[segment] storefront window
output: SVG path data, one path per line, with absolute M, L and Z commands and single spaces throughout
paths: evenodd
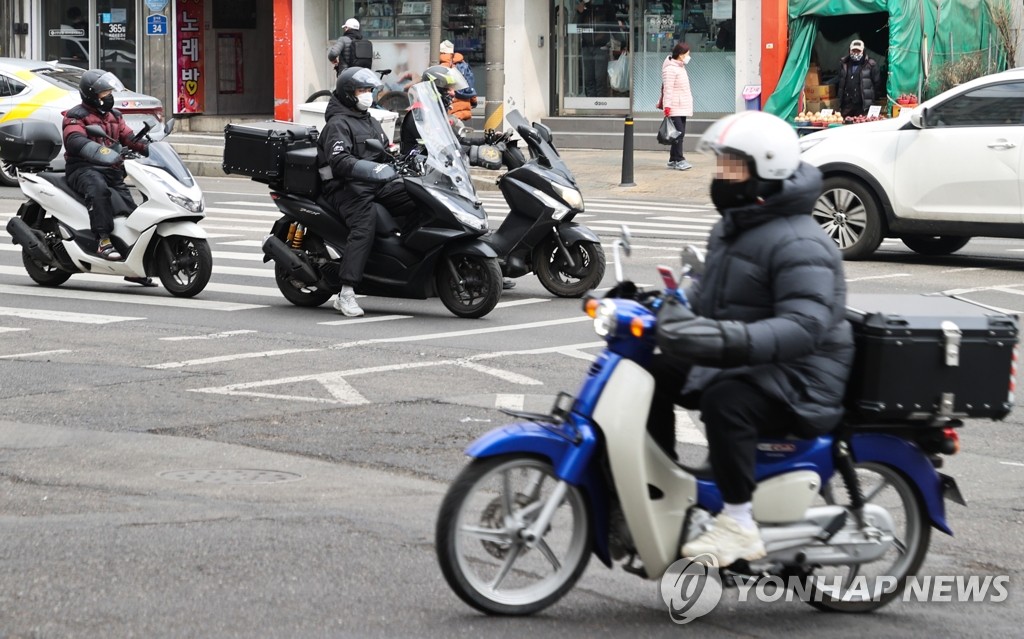
M 55 2 L 42 3 L 42 17 L 45 28 L 44 48 L 43 57 L 47 60 L 55 60 L 83 68 L 89 68 L 89 26 L 87 14 L 89 4 L 84 0 L 62 0 Z
M 97 14 L 90 24 L 89 3 L 85 0 L 61 0 L 54 2 L 47 2 L 42 5 L 44 32 L 43 57 L 47 60 L 55 60 L 82 68 L 98 67 L 114 73 L 128 89 L 134 89 L 136 85 L 135 5 L 133 0 L 99 0 L 96 4 Z M 90 59 L 90 41 L 98 34 L 96 58 Z

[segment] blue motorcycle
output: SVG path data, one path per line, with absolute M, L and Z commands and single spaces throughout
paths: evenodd
M 436 523 L 436 549 L 443 574 L 453 591 L 470 606 L 492 615 L 527 615 L 551 606 L 572 588 L 593 554 L 608 567 L 625 558 L 624 569 L 646 579 L 659 579 L 679 557 L 682 544 L 706 531 L 723 501 L 707 467 L 691 467 L 672 460 L 644 429 L 655 383 L 645 366 L 655 351 L 656 310 L 665 294 L 686 298 L 685 289 L 701 268 L 696 251 L 684 252 L 684 281 L 678 286 L 668 268 L 665 290 L 644 291 L 623 280 L 619 251 L 629 252 L 628 231 L 612 246 L 618 285 L 604 299 L 588 298 L 584 306 L 607 345 L 592 364 L 576 397 L 560 394 L 550 414 L 504 411 L 522 420 L 480 436 L 466 451 L 471 460 L 446 493 Z M 925 424 L 845 424 L 833 433 L 813 439 L 763 440 L 759 442 L 753 511 L 769 554 L 762 561 L 735 563 L 721 574 L 726 586 L 747 575 L 803 579 L 811 585 L 807 603 L 824 610 L 862 612 L 879 608 L 900 595 L 909 576 L 916 574 L 927 554 L 932 527 L 951 535 L 945 516 L 945 498 L 964 503 L 954 480 L 936 471 L 942 455 L 958 452 L 958 419 L 933 418 Z M 857 580 L 874 579 L 882 588 L 850 589 Z

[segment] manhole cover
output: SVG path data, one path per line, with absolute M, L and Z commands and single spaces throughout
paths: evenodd
M 233 484 L 264 484 L 294 481 L 302 479 L 301 475 L 284 471 L 251 469 L 191 469 L 161 472 L 158 476 L 173 480 L 194 483 Z

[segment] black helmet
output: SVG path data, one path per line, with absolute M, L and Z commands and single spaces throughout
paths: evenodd
M 102 107 L 98 94 L 108 90 L 119 91 L 126 90 L 121 82 L 113 73 L 105 71 L 101 69 L 91 69 L 84 72 L 79 83 L 80 93 L 83 103 L 96 108 Z
M 436 65 L 430 67 L 424 71 L 421 77 L 421 81 L 432 81 L 435 85 L 442 96 L 446 95 L 448 90 L 460 91 L 468 88 L 469 84 L 461 72 L 454 68 L 450 68 L 443 65 Z
M 383 85 L 376 73 L 366 68 L 353 66 L 345 69 L 337 78 L 334 96 L 344 105 L 353 109 L 357 108 L 357 100 L 354 93 L 358 89 L 375 89 Z

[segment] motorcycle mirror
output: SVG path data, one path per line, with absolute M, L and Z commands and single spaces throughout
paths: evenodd
M 614 266 L 615 266 L 616 282 L 622 282 L 624 278 L 621 262 L 620 253 L 620 249 L 624 252 L 627 257 L 631 254 L 630 232 L 627 226 L 624 224 L 620 226 L 620 236 L 614 240 L 612 245 Z
M 165 123 L 164 128 L 164 136 L 169 135 L 173 130 L 175 122 L 174 118 L 171 118 Z
M 686 245 L 683 249 L 681 254 L 682 270 L 682 276 L 687 276 L 693 278 L 698 278 L 703 274 L 705 265 L 705 256 L 702 250 L 693 245 Z
M 100 125 L 86 125 L 86 132 L 91 136 L 96 137 L 100 137 L 113 140 Z
M 548 126 L 541 123 L 533 123 L 533 126 L 543 140 L 549 144 L 552 144 L 553 137 L 551 129 Z

